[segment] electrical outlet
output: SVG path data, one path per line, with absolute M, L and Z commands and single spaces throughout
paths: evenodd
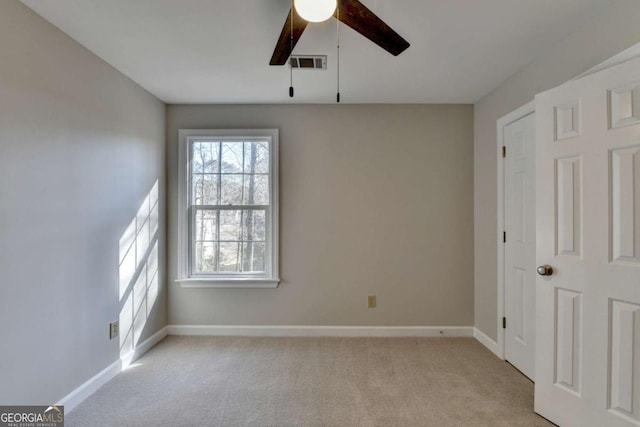
M 368 297 L 368 308 L 376 308 L 376 303 L 377 303 L 375 295 L 371 295 L 369 296 Z
M 114 321 L 109 324 L 109 333 L 110 339 L 112 339 L 116 338 L 119 334 L 119 321 Z

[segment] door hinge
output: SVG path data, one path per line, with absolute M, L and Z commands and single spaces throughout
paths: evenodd
M 507 242 L 506 231 L 504 231 L 503 234 L 503 243 L 506 243 Z
M 507 152 L 506 146 L 503 146 L 502 149 L 502 157 L 505 158 L 506 158 L 506 150 Z
M 506 317 L 503 317 L 503 329 L 506 329 Z

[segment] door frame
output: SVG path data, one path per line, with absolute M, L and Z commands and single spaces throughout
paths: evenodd
M 503 239 L 503 234 L 505 230 L 505 193 L 504 189 L 505 169 L 503 153 L 504 139 L 504 129 L 509 125 L 525 117 L 535 113 L 535 101 L 533 100 L 501 118 L 497 122 L 497 148 L 496 152 L 497 164 L 497 227 L 496 238 L 498 250 L 497 255 L 497 317 L 496 321 L 497 331 L 497 355 L 501 360 L 505 360 L 505 331 L 502 326 L 503 318 L 505 314 L 505 245 Z

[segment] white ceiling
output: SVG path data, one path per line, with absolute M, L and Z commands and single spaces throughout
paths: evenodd
M 335 19 L 319 24 L 310 24 L 296 47 L 295 54 L 328 54 L 328 71 L 301 70 L 294 73 L 295 99 L 288 98 L 289 72 L 288 67 L 270 67 L 268 63 L 289 10 L 290 0 L 21 0 L 28 6 L 166 103 L 236 103 L 335 102 L 336 82 L 336 23 Z M 473 103 L 489 92 L 555 42 L 559 41 L 612 1 L 602 0 L 362 0 L 368 7 L 411 43 L 411 47 L 396 58 L 347 27 L 341 26 L 341 66 L 340 73 L 342 101 L 349 103 Z

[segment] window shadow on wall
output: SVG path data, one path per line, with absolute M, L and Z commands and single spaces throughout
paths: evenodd
M 119 241 L 119 291 L 120 311 L 119 318 L 120 356 L 126 368 L 133 355 L 133 351 L 140 342 L 144 328 L 152 312 L 157 299 L 159 290 L 158 277 L 158 266 L 159 262 L 158 253 L 159 205 L 158 180 L 153 186 L 145 198 L 136 215 L 130 223 Z

